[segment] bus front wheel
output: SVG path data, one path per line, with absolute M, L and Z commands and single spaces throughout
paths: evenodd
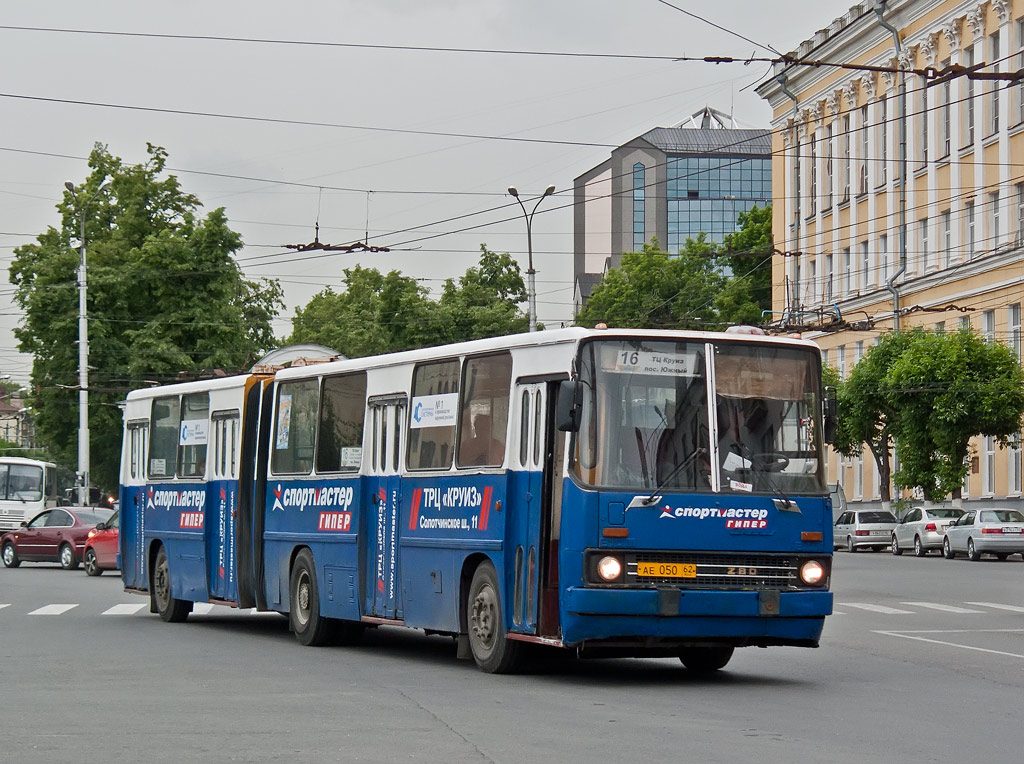
M 164 622 L 184 622 L 192 610 L 193 602 L 172 597 L 168 561 L 165 549 L 161 547 L 158 552 L 154 566 L 151 587 L 157 611 Z
M 481 670 L 487 673 L 511 673 L 517 670 L 522 660 L 523 644 L 508 639 L 506 634 L 497 576 L 491 563 L 485 561 L 475 571 L 469 591 L 467 624 L 470 649 L 476 663 Z
M 695 647 L 685 648 L 679 656 L 686 669 L 694 673 L 705 674 L 719 670 L 727 664 L 733 655 L 734 647 L 729 645 L 706 647 Z
M 331 622 L 320 614 L 319 605 L 319 597 L 315 566 L 312 554 L 308 549 L 302 549 L 295 558 L 290 577 L 290 625 L 299 643 L 305 646 L 322 646 L 328 643 L 331 635 Z

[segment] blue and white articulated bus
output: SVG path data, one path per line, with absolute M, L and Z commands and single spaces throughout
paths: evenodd
M 529 643 L 572 649 L 582 656 L 677 656 L 694 671 L 724 667 L 738 646 L 816 646 L 830 608 L 831 512 L 822 452 L 832 420 L 821 382 L 820 352 L 810 341 L 745 334 L 571 328 L 133 391 L 124 403 L 124 445 L 121 475 L 121 567 L 126 590 L 149 593 L 152 610 L 168 621 L 185 620 L 196 601 L 283 612 L 302 645 L 352 641 L 368 626 L 405 626 L 455 636 L 460 657 L 472 657 L 484 672 L 513 672 Z

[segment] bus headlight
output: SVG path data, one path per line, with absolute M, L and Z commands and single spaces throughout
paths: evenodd
M 799 577 L 802 583 L 808 586 L 817 586 L 823 583 L 825 576 L 825 568 L 818 560 L 807 560 L 800 565 L 799 572 Z
M 605 556 L 600 558 L 597 564 L 597 572 L 600 578 L 608 582 L 616 581 L 621 577 L 622 571 L 622 564 L 619 558 L 612 556 Z

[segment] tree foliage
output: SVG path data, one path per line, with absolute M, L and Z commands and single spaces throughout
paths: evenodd
M 928 500 L 940 500 L 950 493 L 957 498 L 968 468 L 969 440 L 975 436 L 993 436 L 1004 446 L 1017 437 L 1024 414 L 1024 373 L 1014 352 L 1001 343 L 989 343 L 966 329 L 954 334 L 932 333 L 919 329 L 885 335 L 879 344 L 871 348 L 839 387 L 839 428 L 834 448 L 846 456 L 860 455 L 862 444 L 869 448 L 877 465 L 883 500 L 889 500 L 890 450 L 894 448 L 901 468 L 891 474 L 894 484 L 903 487 L 919 487 Z
M 130 166 L 97 143 L 89 158 L 90 173 L 73 195 L 66 191 L 57 206 L 61 216 L 61 228 L 50 227 L 32 243 L 17 248 L 9 274 L 25 317 L 16 332 L 20 351 L 33 354 L 37 437 L 63 465 L 77 465 L 78 393 L 78 325 L 79 205 L 84 205 L 88 274 L 89 361 L 91 460 L 93 484 L 115 485 L 120 449 L 120 413 L 115 403 L 131 388 L 217 368 L 230 372 L 244 370 L 275 344 L 270 323 L 281 306 L 281 290 L 278 283 L 246 281 L 231 255 L 241 247 L 241 237 L 229 228 L 222 208 L 201 217 L 199 199 L 183 190 L 176 176 L 163 174 L 168 153 L 162 148 L 147 144 L 148 161 Z
M 345 290 L 338 292 L 326 289 L 296 311 L 290 343 L 313 342 L 326 345 L 351 358 L 520 332 L 528 329 L 528 319 L 518 305 L 526 299 L 526 291 L 518 265 L 508 254 L 497 254 L 482 246 L 478 266 L 469 268 L 459 280 L 447 279 L 438 300 L 431 299 L 428 291 L 414 279 L 393 271 L 383 275 L 375 269 L 357 266 L 344 271 Z
M 994 437 L 1004 447 L 1018 436 L 1024 411 L 1024 373 L 1014 351 L 1001 343 L 989 342 L 965 329 L 953 334 L 923 332 L 919 329 L 912 332 L 907 347 L 894 361 L 888 371 L 885 382 L 892 408 L 900 413 L 893 429 L 900 468 L 894 476 L 900 485 L 920 487 L 928 500 L 938 500 L 951 493 L 959 499 L 962 482 L 968 471 L 969 441 L 975 435 Z
M 771 207 L 755 208 L 738 216 L 739 229 L 718 246 L 707 241 L 705 234 L 688 239 L 677 255 L 660 249 L 656 240 L 644 245 L 642 251 L 624 254 L 620 266 L 607 272 L 577 316 L 576 324 L 591 327 L 600 322 L 619 327 L 642 328 L 701 328 L 716 329 L 735 324 L 761 324 L 763 311 L 771 308 Z

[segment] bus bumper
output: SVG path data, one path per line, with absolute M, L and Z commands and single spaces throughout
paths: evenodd
M 673 639 L 723 639 L 752 644 L 783 644 L 815 646 L 821 634 L 824 618 L 832 612 L 833 596 L 830 591 L 765 592 L 753 591 L 706 591 L 597 589 L 574 587 L 567 591 L 565 616 L 563 620 L 563 641 L 567 644 L 629 635 Z

